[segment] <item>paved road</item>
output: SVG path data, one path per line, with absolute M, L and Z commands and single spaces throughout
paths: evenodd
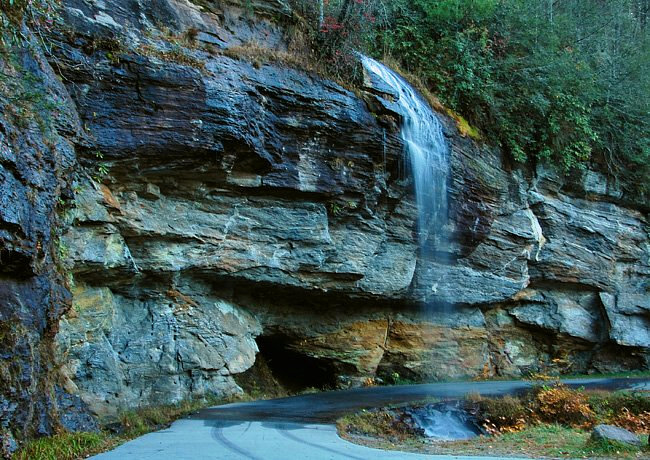
M 207 409 L 189 418 L 178 421 L 167 429 L 146 435 L 123 445 L 110 452 L 93 457 L 102 460 L 148 460 L 182 459 L 265 460 L 286 460 L 392 459 L 401 460 L 433 458 L 442 459 L 486 459 L 486 457 L 467 457 L 433 456 L 379 450 L 352 444 L 338 437 L 333 422 L 340 415 L 360 409 L 416 401 L 429 397 L 458 398 L 470 392 L 476 392 L 486 395 L 500 395 L 517 393 L 530 388 L 531 382 L 475 382 L 367 388 L 314 394 L 273 400 L 231 404 Z M 632 388 L 650 390 L 650 379 L 584 379 L 567 381 L 570 386 L 609 389 Z

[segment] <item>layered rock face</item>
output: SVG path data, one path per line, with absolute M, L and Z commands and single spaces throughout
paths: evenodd
M 0 61 L 0 456 L 17 447 L 12 435 L 29 436 L 49 433 L 55 427 L 94 429 L 96 423 L 83 409 L 79 397 L 66 394 L 58 385 L 53 349 L 60 316 L 69 307 L 71 299 L 60 265 L 64 250 L 60 238 L 61 232 L 58 216 L 72 197 L 68 179 L 76 164 L 74 144 L 82 144 L 84 138 L 75 108 L 65 88 L 55 76 L 39 48 L 39 41 L 24 28 L 24 42 L 6 44 Z
M 279 62 L 287 40 L 281 22 L 289 10 L 282 2 L 258 2 L 252 12 L 233 3 L 199 5 L 171 0 L 148 3 L 108 1 L 95 5 L 68 0 L 63 12 L 70 29 L 54 37 L 57 65 L 89 139 L 76 145 L 80 164 L 74 181 L 75 205 L 66 216 L 65 269 L 74 276 L 72 307 L 61 321 L 55 344 L 66 391 L 80 395 L 96 414 L 110 417 L 123 408 L 173 402 L 210 393 L 226 396 L 241 391 L 234 377 L 250 368 L 261 354 L 280 378 L 310 386 L 355 384 L 374 376 L 422 380 L 548 372 L 584 372 L 647 368 L 650 348 L 649 239 L 646 206 L 636 204 L 594 170 L 568 179 L 545 168 L 534 171 L 508 166 L 499 152 L 460 137 L 451 121 L 443 119 L 451 153 L 450 212 L 445 245 L 433 237 L 425 248 L 417 247 L 417 211 L 398 133 L 399 115 L 391 111 L 391 95 L 367 82 L 364 91 L 352 92 L 336 84 L 275 61 L 237 59 L 249 40 L 273 48 Z

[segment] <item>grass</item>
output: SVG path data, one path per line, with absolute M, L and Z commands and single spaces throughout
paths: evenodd
M 561 380 L 570 380 L 608 378 L 610 379 L 619 378 L 650 378 L 650 371 L 627 371 L 629 372 L 609 373 L 579 374 L 551 375 L 536 373 L 521 377 L 511 376 L 481 376 L 473 378 L 466 377 L 432 380 L 414 380 L 402 377 L 397 373 L 385 376 L 384 380 L 384 384 L 389 385 L 407 385 L 418 384 L 441 383 L 467 382 L 468 380 L 477 381 L 525 381 L 538 382 L 542 381 L 551 382 Z
M 405 423 L 397 411 L 385 408 L 376 410 L 364 410 L 360 412 L 343 417 L 337 421 L 337 428 L 340 433 L 346 433 L 355 435 L 366 436 L 388 439 L 392 441 L 399 440 L 403 441 L 410 437 L 417 435 L 410 426 Z
M 201 70 L 205 70 L 205 63 L 189 54 L 183 47 L 173 44 L 170 50 L 163 50 L 149 44 L 143 44 L 138 47 L 136 51 L 143 56 L 154 57 L 166 62 L 176 63 L 181 65 L 193 67 Z
M 154 407 L 148 407 L 122 413 L 119 418 L 120 429 L 118 433 L 103 430 L 97 433 L 70 433 L 66 432 L 47 437 L 39 438 L 28 442 L 13 456 L 13 460 L 74 460 L 113 449 L 121 444 L 150 432 L 158 430 L 170 425 L 174 421 L 206 407 L 227 403 L 232 401 L 210 397 L 199 400 L 187 400 L 177 404 Z
M 440 443 L 429 442 L 415 436 L 395 436 L 392 431 L 384 431 L 387 423 L 380 419 L 381 424 L 372 426 L 374 418 L 368 415 L 359 414 L 342 418 L 337 425 L 340 435 L 347 440 L 376 448 L 442 455 L 489 455 L 505 458 L 513 456 L 525 456 L 537 458 L 648 458 L 648 451 L 637 447 L 612 443 L 595 443 L 591 441 L 589 432 L 556 424 L 538 424 L 517 432 L 503 434 L 499 436 L 481 436 L 472 440 Z M 647 444 L 648 439 L 647 435 L 641 435 L 642 442 Z M 353 429 L 345 424 L 361 423 Z
M 451 442 L 436 442 L 423 437 L 412 427 L 403 408 L 369 410 L 345 416 L 338 421 L 337 426 L 340 435 L 348 440 L 373 447 L 433 454 L 458 455 L 527 456 L 538 458 L 650 458 L 650 450 L 647 446 L 650 429 L 650 396 L 648 392 L 634 391 L 619 391 L 615 392 L 572 390 L 561 384 L 549 384 L 532 389 L 526 394 L 515 397 L 487 398 L 477 395 L 468 395 L 465 404 L 466 409 L 491 436 L 481 436 L 472 440 Z M 646 447 L 639 447 L 612 442 L 591 440 L 591 428 L 598 423 L 613 424 L 637 433 Z
M 540 457 L 558 457 L 571 458 L 616 456 L 622 458 L 636 458 L 636 453 L 642 453 L 641 449 L 637 447 L 602 443 L 594 443 L 590 441 L 590 433 L 579 429 L 566 427 L 556 424 L 539 424 L 527 428 L 519 432 L 509 433 L 494 437 L 480 437 L 475 440 L 447 443 L 445 447 L 450 451 L 468 453 L 489 453 L 493 455 L 522 455 Z
M 37 439 L 30 442 L 26 445 L 13 456 L 13 460 L 72 460 L 82 458 L 108 450 L 112 449 L 120 443 L 119 439 L 102 432 L 98 433 L 64 433 Z
M 575 379 L 598 378 L 637 378 L 650 377 L 650 371 L 630 371 L 626 372 L 611 373 L 593 374 L 572 374 L 564 376 L 565 375 L 556 378 L 568 379 L 566 380 Z

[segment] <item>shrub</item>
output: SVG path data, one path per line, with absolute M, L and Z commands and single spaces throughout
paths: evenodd
M 596 420 L 596 415 L 589 405 L 588 398 L 584 392 L 573 390 L 562 384 L 557 384 L 550 387 L 546 386 L 536 389 L 533 394 L 533 399 L 531 405 L 536 417 L 544 422 L 561 424 L 574 427 L 587 427 L 593 424 Z
M 350 84 L 360 80 L 361 73 L 359 61 L 355 53 L 367 49 L 365 43 L 372 30 L 379 27 L 386 22 L 386 17 L 380 14 L 384 9 L 382 0 L 291 0 L 291 6 L 303 22 L 303 28 L 307 31 L 309 46 L 314 53 L 314 57 L 325 65 L 328 69 L 328 73 L 336 80 L 347 80 Z
M 416 430 L 403 419 L 404 416 L 388 409 L 380 409 L 378 410 L 364 410 L 358 413 L 341 418 L 336 422 L 339 433 L 378 437 L 399 440 L 403 440 L 410 436 L 417 434 Z
M 479 395 L 469 395 L 466 400 L 466 407 L 488 433 L 493 434 L 519 431 L 525 428 L 530 412 L 523 402 L 519 399 L 511 396 L 507 396 L 500 398 L 484 398 Z
M 650 434 L 650 412 L 646 411 L 636 414 L 633 413 L 625 407 L 620 413 L 613 418 L 611 422 L 615 425 L 636 433 Z
M 593 392 L 589 393 L 589 405 L 600 415 L 606 417 L 610 417 L 617 414 L 626 409 L 633 414 L 639 414 L 645 412 L 650 412 L 650 395 L 647 393 L 637 392 L 621 391 L 612 393 L 606 392 Z
M 616 425 L 638 433 L 643 433 L 650 434 L 650 395 L 642 392 L 636 392 L 622 391 L 613 393 L 601 392 L 593 392 L 588 395 L 589 403 L 600 421 Z

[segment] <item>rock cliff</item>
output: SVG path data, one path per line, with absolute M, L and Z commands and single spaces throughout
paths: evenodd
M 3 264 L 0 285 L 2 331 L 13 325 L 29 330 L 29 343 L 17 332 L 0 335 L 13 351 L 2 363 L 18 362 L 33 380 L 2 389 L 3 420 L 22 420 L 16 407 L 26 411 L 29 389 L 48 379 L 33 374 L 46 372 L 52 357 L 32 353 L 35 347 L 55 350 L 61 395 L 79 395 L 95 414 L 108 417 L 127 407 L 173 402 L 210 393 L 229 395 L 242 391 L 235 380 L 261 356 L 282 379 L 310 386 L 357 384 L 376 375 L 420 380 L 548 372 L 580 372 L 646 369 L 650 358 L 650 244 L 646 203 L 636 203 L 596 168 L 567 178 L 542 165 L 534 170 L 509 164 L 497 150 L 461 137 L 452 122 L 441 115 L 451 150 L 448 245 L 419 249 L 416 236 L 416 208 L 390 95 L 370 82 L 355 91 L 283 63 L 288 38 L 284 24 L 291 12 L 283 2 L 192 2 L 177 0 L 142 2 L 65 0 L 62 12 L 67 27 L 53 34 L 50 61 L 63 82 L 59 82 L 43 58 L 37 72 L 65 103 L 56 120 L 57 136 L 41 148 L 36 160 L 16 159 L 16 153 L 45 140 L 4 120 L 0 224 Z M 68 189 L 70 204 L 55 212 L 63 189 Z M 245 49 L 272 49 L 253 60 Z M 70 273 L 71 301 L 63 276 Z

